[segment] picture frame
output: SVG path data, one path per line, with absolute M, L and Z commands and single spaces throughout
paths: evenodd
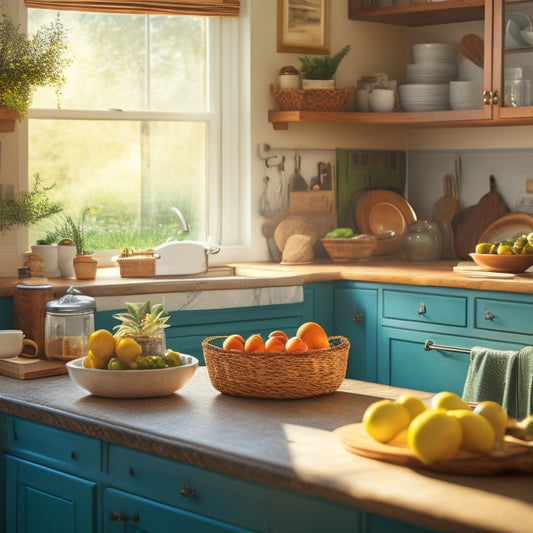
M 278 0 L 277 23 L 277 51 L 282 52 L 326 55 L 330 53 L 330 0 L 308 0 L 304 3 L 300 0 Z

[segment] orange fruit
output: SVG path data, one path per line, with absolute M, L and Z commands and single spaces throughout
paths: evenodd
M 287 334 L 283 331 L 279 330 L 274 330 L 276 331 L 272 331 L 269 335 L 269 339 L 271 337 L 279 337 L 283 339 L 285 343 L 288 339 L 288 338 Z
M 260 334 L 253 334 L 247 338 L 245 342 L 245 352 L 265 352 L 265 343 Z
M 296 336 L 303 340 L 307 346 L 309 350 L 329 348 L 329 344 L 328 337 L 323 328 L 318 324 L 314 322 L 307 322 L 300 326 L 297 331 Z
M 237 334 L 232 334 L 225 339 L 223 343 L 223 349 L 228 351 L 231 350 L 244 351 L 245 345 L 244 339 L 241 335 Z
M 306 343 L 298 336 L 294 336 L 289 339 L 288 340 L 285 345 L 285 348 L 287 352 L 294 354 L 304 353 L 304 352 L 308 351 L 308 347 Z
M 265 343 L 265 350 L 268 352 L 285 352 L 285 340 L 280 336 L 270 336 Z

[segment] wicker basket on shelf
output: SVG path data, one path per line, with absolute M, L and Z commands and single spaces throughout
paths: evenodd
M 123 257 L 119 257 L 116 259 L 119 267 L 121 277 L 152 277 L 156 275 L 156 255 L 153 250 L 148 251 L 130 253 L 130 255 Z
M 348 340 L 341 336 L 329 337 L 330 349 L 310 350 L 301 354 L 258 352 L 227 351 L 221 348 L 225 336 L 207 337 L 202 343 L 204 357 L 210 380 L 214 388 L 220 392 L 239 397 L 287 400 L 314 397 L 333 393 L 338 389 L 346 375 L 347 362 L 350 345 Z
M 271 85 L 271 91 L 276 101 L 279 111 L 286 111 L 292 110 L 303 111 L 335 112 L 343 111 L 352 92 L 350 88 L 340 89 L 276 89 L 274 85 Z

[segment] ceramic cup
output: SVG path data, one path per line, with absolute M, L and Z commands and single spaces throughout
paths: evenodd
M 370 111 L 368 99 L 369 91 L 366 89 L 359 89 L 356 93 L 356 102 L 357 110 L 361 112 L 368 112 Z
M 395 98 L 394 90 L 388 89 L 373 89 L 371 93 L 368 95 L 368 99 L 370 110 L 374 112 L 391 112 L 394 110 Z
M 20 355 L 20 356 L 32 358 L 37 357 L 38 353 L 38 344 L 32 340 L 24 338 L 24 333 L 20 330 L 0 330 L 0 358 L 14 357 Z M 31 352 L 29 353 L 23 350 L 29 345 Z

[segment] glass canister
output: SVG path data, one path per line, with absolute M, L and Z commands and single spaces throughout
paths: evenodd
M 94 298 L 83 295 L 71 286 L 64 296 L 56 300 L 52 300 L 46 304 L 45 330 L 45 353 L 47 358 L 63 361 L 67 361 L 87 355 L 90 335 L 94 332 L 94 313 L 96 306 Z
M 439 260 L 441 253 L 441 239 L 437 224 L 423 220 L 412 223 L 408 227 L 408 232 L 403 235 L 403 250 L 408 259 L 412 261 L 424 261 Z

